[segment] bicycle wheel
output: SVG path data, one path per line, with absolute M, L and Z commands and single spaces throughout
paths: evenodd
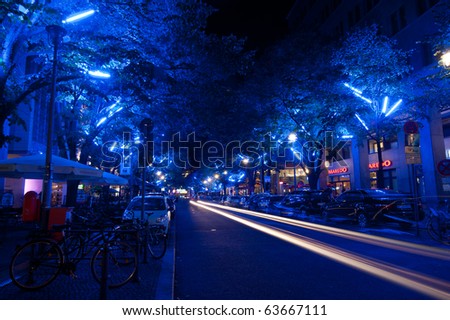
M 67 236 L 66 236 L 60 244 L 60 246 L 65 255 L 66 259 L 70 261 L 70 262 L 77 261 L 81 259 L 83 254 L 84 238 L 81 236 L 77 234 L 71 234 Z
M 148 232 L 146 237 L 147 247 L 151 255 L 154 259 L 158 259 L 162 258 L 165 254 L 167 247 L 167 235 L 160 228 L 156 227 L 152 227 L 148 229 Z
M 61 267 L 64 261 L 63 254 L 59 246 L 53 241 L 43 239 L 45 240 L 34 240 L 27 243 L 18 249 L 13 256 L 9 267 L 9 271 L 12 282 L 19 287 L 23 289 L 31 290 L 43 288 L 52 282 L 57 277 L 61 270 Z
M 434 241 L 441 242 L 442 240 L 442 236 L 440 228 L 440 221 L 439 217 L 435 216 L 432 216 L 428 219 L 427 224 L 427 230 L 428 234 Z
M 107 271 L 107 284 L 109 288 L 116 288 L 122 286 L 132 279 L 136 271 L 138 261 L 136 253 L 132 246 L 124 241 L 116 240 L 107 244 L 107 250 L 106 257 L 104 257 L 104 250 L 103 246 L 98 249 L 91 259 L 91 270 L 94 277 L 97 282 L 101 283 L 103 272 Z M 105 260 L 106 266 L 104 263 Z

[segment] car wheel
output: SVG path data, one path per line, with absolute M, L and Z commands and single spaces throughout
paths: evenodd
M 364 228 L 366 227 L 368 223 L 368 219 L 367 215 L 363 212 L 357 212 L 357 222 L 359 227 Z

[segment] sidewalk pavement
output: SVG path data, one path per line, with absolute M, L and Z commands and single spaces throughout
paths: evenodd
M 165 256 L 159 260 L 152 259 L 149 254 L 147 263 L 141 262 L 138 266 L 139 277 L 119 288 L 109 289 L 102 295 L 100 286 L 92 276 L 89 265 L 89 261 L 81 261 L 77 266 L 76 279 L 61 273 L 49 286 L 35 291 L 26 291 L 19 288 L 12 283 L 9 277 L 8 265 L 16 246 L 25 243 L 29 228 L 25 225 L 19 225 L 3 227 L 0 230 L 0 300 L 99 300 L 103 298 L 110 300 L 169 300 L 173 299 L 175 231 L 175 225 L 174 220 L 169 229 L 168 247 Z

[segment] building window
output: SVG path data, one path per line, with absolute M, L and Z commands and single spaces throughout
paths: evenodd
M 383 171 L 384 181 L 384 185 L 386 189 L 390 189 L 396 191 L 398 191 L 398 187 L 396 173 L 396 169 L 384 169 Z M 376 188 L 377 186 L 377 179 L 376 175 L 377 171 L 371 171 L 370 174 L 370 184 L 371 188 Z
M 351 147 L 347 144 L 340 150 L 340 154 L 342 158 L 343 159 L 350 159 L 351 157 Z
M 416 0 L 416 7 L 417 15 L 419 16 L 423 14 L 440 1 L 438 0 Z
M 369 154 L 376 153 L 378 152 L 378 148 L 377 144 L 375 140 L 369 140 L 369 145 L 368 143 L 369 150 Z M 380 142 L 381 150 L 382 152 L 384 149 L 384 145 L 383 141 Z
M 366 11 L 369 12 L 371 10 L 378 4 L 379 0 L 366 0 Z
M 340 194 L 346 191 L 351 189 L 350 179 L 350 175 L 340 175 L 336 176 L 329 176 L 329 184 L 331 184 L 335 196 Z
M 445 138 L 450 137 L 450 123 L 447 123 L 443 125 L 443 133 Z
M 391 137 L 387 137 L 383 138 L 380 144 L 381 146 L 381 151 L 392 149 L 397 149 L 398 147 L 398 141 L 397 136 L 393 136 Z M 368 141 L 368 150 L 369 154 L 377 153 L 378 151 L 376 141 L 372 139 Z
M 404 28 L 407 24 L 406 17 L 406 11 L 404 6 L 402 5 L 398 10 L 391 14 L 391 29 L 392 35 L 394 35 Z

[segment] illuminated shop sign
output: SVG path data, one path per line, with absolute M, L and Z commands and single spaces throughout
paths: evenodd
M 382 167 L 391 167 L 392 165 L 392 161 L 390 160 L 386 160 L 382 162 Z M 372 162 L 374 163 L 369 163 L 369 169 L 375 169 L 379 168 L 379 163 L 377 162 Z
M 348 167 L 342 167 L 340 168 L 332 169 L 328 169 L 328 174 L 339 174 L 348 172 Z

